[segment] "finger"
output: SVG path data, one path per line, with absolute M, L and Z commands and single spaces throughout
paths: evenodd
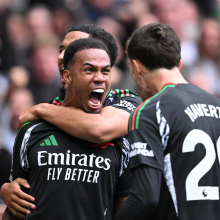
M 12 207 L 17 210 L 20 210 L 20 207 L 25 208 L 35 209 L 36 207 L 34 204 L 30 203 L 29 202 L 19 198 L 14 198 L 12 204 L 11 202 L 11 207 Z
M 27 180 L 21 178 L 17 178 L 15 181 L 20 185 L 24 186 L 26 188 L 30 188 L 30 186 L 28 182 L 27 181 Z
M 29 214 L 32 212 L 30 210 L 25 207 L 23 207 L 15 203 L 12 203 L 12 204 L 9 208 L 15 212 L 18 212 L 19 214 L 19 212 L 23 215 Z
M 26 200 L 32 202 L 36 199 L 32 196 L 28 194 L 27 194 L 20 189 L 16 190 L 14 190 L 13 193 L 17 196 L 14 197 L 14 201 L 17 202 L 19 202 L 17 200 L 21 201 Z

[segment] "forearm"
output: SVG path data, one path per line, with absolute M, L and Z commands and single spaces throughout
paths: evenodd
M 73 136 L 89 141 L 97 143 L 103 143 L 119 137 L 127 135 L 127 129 L 128 123 L 129 113 L 122 110 L 119 110 L 113 107 L 105 107 L 100 114 L 96 114 L 86 113 L 82 110 L 77 108 L 72 107 L 68 107 L 56 106 L 49 104 L 40 104 L 36 109 L 35 113 L 38 117 L 43 119 L 54 125 Z M 114 111 L 108 111 L 109 108 L 114 109 Z M 120 111 L 118 115 L 118 111 Z
M 119 212 L 116 216 L 115 220 L 135 220 L 150 219 L 151 216 L 157 205 L 159 201 L 160 193 L 160 188 L 162 172 L 153 168 L 145 166 L 146 165 L 142 165 L 135 169 L 135 170 L 133 174 L 133 182 L 130 195 L 127 200 L 122 207 Z

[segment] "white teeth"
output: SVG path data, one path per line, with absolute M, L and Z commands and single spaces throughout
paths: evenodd
M 100 105 L 100 101 L 97 102 L 99 103 L 93 103 L 93 102 L 89 100 L 89 103 L 94 106 L 99 106 Z
M 94 89 L 93 92 L 102 93 L 104 93 L 104 89 Z

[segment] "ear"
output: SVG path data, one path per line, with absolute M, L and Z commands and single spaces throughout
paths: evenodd
M 133 64 L 136 72 L 138 76 L 140 76 L 141 70 L 140 62 L 137 60 L 132 60 L 132 64 Z
M 69 70 L 65 69 L 63 72 L 63 77 L 66 84 L 71 84 L 72 82 L 72 77 Z
M 182 61 L 181 58 L 178 66 L 179 70 L 181 70 L 182 66 Z

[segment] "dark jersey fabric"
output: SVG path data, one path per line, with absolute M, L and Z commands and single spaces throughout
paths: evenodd
M 129 144 L 126 138 L 120 138 L 105 144 L 96 144 L 73 137 L 63 132 L 54 126 L 44 121 L 38 121 L 25 124 L 20 130 L 17 136 L 14 148 L 13 165 L 13 170 L 11 174 L 11 180 L 19 177 L 27 179 L 32 187 L 28 193 L 36 198 L 35 203 L 37 207 L 26 219 L 84 219 L 112 219 L 113 199 L 125 197 L 129 195 L 129 190 L 131 183 L 131 172 L 128 168 L 129 158 Z M 124 110 L 130 113 L 142 102 L 138 95 L 127 90 L 117 90 L 111 91 L 105 101 L 105 106 L 113 106 Z M 59 96 L 51 102 L 56 105 L 61 105 L 63 100 Z
M 29 194 L 35 197 L 35 204 L 37 208 L 26 218 L 29 219 L 83 219 L 112 219 L 113 197 L 125 197 L 129 195 L 129 190 L 131 181 L 130 176 L 131 174 L 128 168 L 128 141 L 123 137 L 105 144 L 99 145 L 75 138 L 63 132 L 54 126 L 44 121 L 36 121 L 34 122 L 25 124 L 20 130 L 17 136 L 14 148 L 13 163 L 12 180 L 19 177 L 27 179 L 31 186 Z
M 111 90 L 106 98 L 104 102 L 103 107 L 110 106 L 118 108 L 126 111 L 130 113 L 134 111 L 137 106 L 142 102 L 141 98 L 135 93 L 129 90 L 121 90 L 115 89 L 117 90 Z
M 210 219 L 215 220 L 220 219 L 220 166 L 219 162 L 220 148 L 220 100 L 197 87 L 189 84 L 183 84 L 171 85 L 165 85 L 159 93 L 144 102 L 132 113 L 129 123 L 129 140 L 131 148 L 130 157 L 130 167 L 136 170 L 140 165 L 152 168 L 163 174 L 161 181 L 160 199 L 154 212 L 149 219 L 166 220 L 170 219 L 193 220 L 197 219 L 204 220 Z M 152 195 L 146 195 L 146 198 L 152 198 Z M 145 193 L 140 191 L 142 187 L 141 186 L 138 193 Z M 154 180 L 150 183 L 154 185 Z

